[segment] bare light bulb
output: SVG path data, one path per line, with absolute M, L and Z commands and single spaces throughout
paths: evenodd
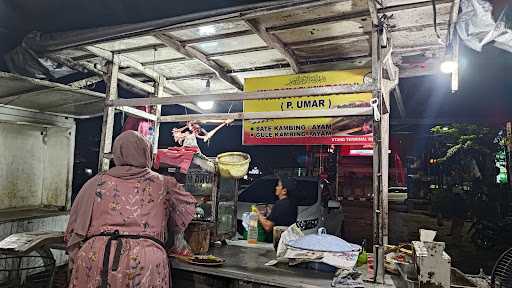
M 452 60 L 445 60 L 445 61 L 441 63 L 440 68 L 441 72 L 447 74 L 449 74 L 455 72 L 458 66 L 456 62 Z
M 199 101 L 201 102 L 197 102 L 198 107 L 205 110 L 210 110 L 212 109 L 214 105 L 214 101 Z
M 216 30 L 215 26 L 211 25 L 207 26 L 203 26 L 199 27 L 199 34 L 202 35 L 210 35 L 215 33 L 216 31 Z

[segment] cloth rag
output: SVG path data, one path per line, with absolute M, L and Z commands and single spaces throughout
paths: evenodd
M 175 167 L 179 167 L 181 173 L 187 173 L 189 169 L 193 159 L 194 155 L 200 151 L 198 147 L 171 147 L 166 150 L 158 150 L 154 163 L 154 168 L 158 169 L 162 163 Z

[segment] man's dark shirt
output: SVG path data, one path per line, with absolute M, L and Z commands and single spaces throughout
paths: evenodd
M 268 218 L 272 223 L 273 221 L 274 226 L 289 226 L 293 224 L 297 221 L 297 207 L 293 201 L 287 197 L 277 201 L 274 205 L 270 214 Z

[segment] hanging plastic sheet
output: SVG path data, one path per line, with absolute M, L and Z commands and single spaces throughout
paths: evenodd
M 493 16 L 493 7 L 491 3 L 483 0 L 461 0 L 461 12 L 459 15 L 456 26 L 460 37 L 466 45 L 475 50 L 480 52 L 484 45 L 494 41 L 494 45 L 499 48 L 512 52 L 512 9 L 511 5 L 506 5 L 501 13 L 494 13 L 497 17 L 497 21 Z

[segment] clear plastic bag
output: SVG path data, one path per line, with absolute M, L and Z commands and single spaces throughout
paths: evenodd
M 487 1 L 483 0 L 461 0 L 461 12 L 458 17 L 456 25 L 460 37 L 467 46 L 477 51 L 481 52 L 484 45 L 494 41 L 494 45 L 499 48 L 512 52 L 512 6 L 507 5 L 495 20 L 493 16 L 493 5 Z
M 171 255 L 184 256 L 191 256 L 193 255 L 192 250 L 185 238 L 184 232 L 176 232 L 174 235 L 172 243 L 173 243 L 173 245 L 170 251 Z
M 276 253 L 277 258 L 283 257 L 286 253 L 287 249 L 287 243 L 290 241 L 298 239 L 304 236 L 304 235 L 300 228 L 295 224 L 293 224 L 284 232 L 281 235 Z

